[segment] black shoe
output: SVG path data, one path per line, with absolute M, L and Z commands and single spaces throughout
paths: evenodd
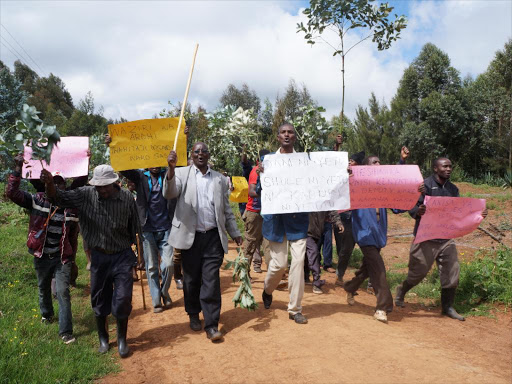
M 447 308 L 442 310 L 442 315 L 461 321 L 465 321 L 465 318 L 457 313 L 456 310 L 452 307 Z
M 200 322 L 199 315 L 189 315 L 190 323 L 190 328 L 194 331 L 201 331 L 202 329 L 201 320 Z
M 126 341 L 127 334 L 127 330 L 128 318 L 124 319 L 117 319 L 117 337 L 118 351 L 121 358 L 126 358 L 130 354 L 130 350 L 127 344 L 127 339 Z
M 164 303 L 163 305 L 164 309 L 170 309 L 172 307 L 172 303 L 173 303 L 171 299 L 170 298 L 168 299 L 164 299 Z
M 271 293 L 270 295 L 265 292 L 265 290 L 263 290 L 262 297 L 265 309 L 269 309 L 271 305 L 272 301 L 272 297 Z
M 402 285 L 398 285 L 396 289 L 395 306 L 400 307 L 405 307 L 404 298 L 405 294 L 403 292 Z
M 294 315 L 290 313 L 289 315 L 289 319 L 293 320 L 298 324 L 307 324 L 308 322 L 307 318 L 299 312 L 300 313 L 298 313 Z
M 109 351 L 109 341 L 108 326 L 107 317 L 105 316 L 97 316 L 96 321 L 99 339 L 100 344 L 98 350 L 99 353 L 103 354 Z
M 213 342 L 221 340 L 223 338 L 222 333 L 215 327 L 210 328 L 206 329 L 207 338 L 211 340 Z

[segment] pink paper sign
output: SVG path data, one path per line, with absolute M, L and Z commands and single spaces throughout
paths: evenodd
M 483 219 L 482 213 L 486 207 L 486 200 L 482 199 L 453 197 L 439 197 L 425 196 L 424 204 L 426 205 L 426 213 L 422 216 L 414 242 L 416 244 L 427 240 L 436 239 L 450 239 L 460 237 L 470 233 L 475 230 Z
M 89 147 L 89 137 L 71 137 L 62 137 L 58 145 L 52 152 L 50 166 L 43 161 L 44 167 L 51 172 L 60 171 L 65 178 L 84 176 L 88 174 L 89 159 L 87 155 L 87 151 Z M 29 162 L 23 165 L 22 177 L 30 179 L 39 179 L 42 168 L 40 160 L 32 160 L 32 148 L 27 146 L 24 152 L 24 159 Z
M 394 208 L 404 210 L 408 210 L 414 207 L 417 202 L 420 195 L 418 188 L 423 181 L 422 175 L 417 165 L 382 165 L 380 166 L 355 166 L 351 167 L 353 175 L 349 179 L 351 209 L 370 208 Z

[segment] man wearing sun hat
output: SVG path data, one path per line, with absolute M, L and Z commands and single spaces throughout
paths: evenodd
M 51 282 L 54 275 L 56 282 L 56 294 L 59 304 L 59 335 L 65 344 L 69 344 L 75 341 L 73 333 L 70 291 L 69 286 L 73 260 L 76 250 L 76 241 L 78 234 L 78 219 L 76 210 L 54 205 L 45 197 L 43 191 L 32 194 L 19 189 L 21 180 L 21 173 L 24 159 L 21 153 L 14 158 L 15 166 L 14 172 L 9 176 L 6 194 L 12 201 L 30 212 L 29 232 L 27 242 L 28 250 L 34 257 L 34 265 L 37 277 L 39 292 L 39 305 L 43 323 L 49 324 L 53 321 L 54 311 L 51 292 Z M 64 190 L 67 186 L 62 174 L 55 171 L 52 181 L 53 189 Z
M 52 175 L 44 169 L 41 174 L 41 179 L 46 185 L 46 191 L 48 198 L 63 207 L 78 209 L 82 234 L 91 251 L 91 304 L 96 316 L 100 344 L 99 353 L 106 353 L 109 348 L 107 327 L 107 317 L 111 312 L 117 319 L 118 350 L 121 357 L 126 357 L 130 354 L 126 339 L 128 319 L 132 308 L 131 304 L 133 287 L 132 268 L 136 258 L 131 248 L 131 244 L 136 244 L 136 234 L 142 235 L 140 223 L 135 202 L 131 193 L 119 187 L 116 182 L 119 178 L 110 165 L 100 165 L 94 168 L 93 177 L 89 182 L 90 186 L 83 187 L 70 191 L 57 190 L 54 186 Z

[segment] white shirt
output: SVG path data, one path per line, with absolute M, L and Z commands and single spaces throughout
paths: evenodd
M 195 172 L 196 182 L 197 204 L 197 220 L 196 231 L 203 232 L 210 230 L 217 227 L 214 204 L 214 195 L 213 180 L 210 168 L 208 165 L 207 171 L 203 176 L 202 172 L 193 164 L 193 168 Z

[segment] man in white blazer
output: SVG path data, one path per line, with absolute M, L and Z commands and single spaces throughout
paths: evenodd
M 168 170 L 163 186 L 163 194 L 166 199 L 178 198 L 169 238 L 169 242 L 174 248 L 181 249 L 183 275 L 185 309 L 189 316 L 191 329 L 199 332 L 202 328 L 198 313 L 203 312 L 205 330 L 208 338 L 214 341 L 222 339 L 222 335 L 218 328 L 221 306 L 221 298 L 219 270 L 223 262 L 224 254 L 228 252 L 228 241 L 227 232 L 241 247 L 242 239 L 228 200 L 229 190 L 227 179 L 222 175 L 208 167 L 209 153 L 206 143 L 198 142 L 193 147 L 191 155 L 193 165 L 176 169 L 177 155 L 175 151 L 171 151 L 168 157 Z

